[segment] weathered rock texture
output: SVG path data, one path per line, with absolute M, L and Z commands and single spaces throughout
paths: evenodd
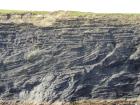
M 52 25 L 44 27 L 36 26 L 30 23 L 24 23 L 20 24 L 9 22 L 8 21 L 12 17 L 7 18 L 7 22 L 0 23 L 0 95 L 1 99 L 8 100 L 28 100 L 40 102 L 47 101 L 47 102 L 62 101 L 69 101 L 85 99 L 92 99 L 96 98 L 103 99 L 108 99 L 113 98 L 113 99 L 129 97 L 138 97 L 140 93 L 140 24 L 140 15 L 133 16 L 129 15 L 102 15 L 98 14 L 97 16 L 90 18 L 79 17 L 75 18 L 56 19 Z

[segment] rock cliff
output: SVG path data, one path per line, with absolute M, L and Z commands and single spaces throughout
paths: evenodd
M 36 17 L 30 14 L 20 15 L 9 15 L 11 14 L 3 15 L 1 13 L 0 18 L 0 98 L 6 100 L 28 100 L 40 102 L 69 101 L 79 100 L 86 99 L 107 99 L 130 98 L 138 97 L 140 93 L 140 15 L 102 14 L 95 14 L 95 16 L 89 17 L 80 16 L 76 17 L 62 17 L 64 14 L 60 18 L 59 16 L 50 20 L 47 16 L 40 15 Z M 35 21 L 30 21 L 34 19 L 33 17 L 35 17 Z

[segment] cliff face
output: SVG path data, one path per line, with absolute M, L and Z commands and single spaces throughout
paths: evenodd
M 140 16 L 112 15 L 98 15 L 93 18 L 88 18 L 80 17 L 74 18 L 56 19 L 52 25 L 42 27 L 34 25 L 30 23 L 22 23 L 18 24 L 11 21 L 11 17 L 7 18 L 5 21 L 0 23 L 0 95 L 1 99 L 8 100 L 28 100 L 41 102 L 44 101 L 70 101 L 84 99 L 92 99 L 96 98 L 103 99 L 107 99 L 111 98 L 115 99 L 129 97 L 138 97 L 140 93 L 140 34 Z

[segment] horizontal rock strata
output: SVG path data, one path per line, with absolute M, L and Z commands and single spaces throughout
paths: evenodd
M 6 100 L 25 100 L 41 102 L 68 101 L 80 100 L 85 99 L 112 99 L 125 98 L 138 97 L 140 93 L 140 24 L 140 16 L 118 15 L 98 15 L 92 18 L 80 17 L 74 18 L 56 19 L 51 25 L 42 27 L 35 25 L 31 23 L 20 23 L 12 22 L 10 18 L 5 21 L 0 23 L 0 98 Z

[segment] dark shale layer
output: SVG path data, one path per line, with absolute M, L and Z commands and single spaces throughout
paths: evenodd
M 88 17 L 82 16 L 72 17 L 66 16 L 64 19 L 65 13 L 58 15 L 58 12 L 57 16 L 50 17 L 46 15 L 34 15 L 30 14 L 18 15 L 11 14 L 4 15 L 0 14 L 0 98 L 4 100 L 25 100 L 39 102 L 71 101 L 87 99 L 108 99 L 131 98 L 137 98 L 140 94 L 140 15 L 104 14 L 94 14 L 94 16 Z

